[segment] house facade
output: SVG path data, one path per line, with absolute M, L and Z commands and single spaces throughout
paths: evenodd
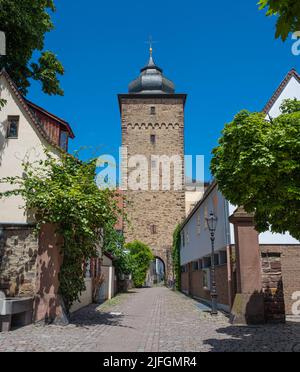
M 229 269 L 231 238 L 228 218 L 229 216 L 229 205 L 222 195 L 219 191 L 216 183 L 213 183 L 207 190 L 204 196 L 192 211 L 183 224 L 181 232 L 181 254 L 182 276 L 182 291 L 197 298 L 206 300 L 210 300 L 210 285 L 211 247 L 210 234 L 206 223 L 206 219 L 212 211 L 217 215 L 220 222 L 217 226 L 215 245 L 215 251 L 216 275 L 217 283 L 226 283 Z M 228 311 L 230 302 L 228 285 L 223 285 L 222 291 L 219 295 L 219 305 Z
M 0 96 L 7 102 L 0 112 L 0 178 L 19 176 L 23 174 L 22 161 L 34 162 L 45 158 L 44 150 L 46 149 L 54 156 L 59 156 L 62 151 L 67 151 L 69 139 L 74 139 L 74 134 L 69 124 L 65 121 L 50 113 L 29 101 L 21 95 L 16 86 L 5 70 L 0 73 Z M 22 208 L 24 204 L 20 197 L 13 197 L 0 200 L 0 224 L 12 224 L 16 225 L 32 223 L 31 216 L 25 214 Z M 0 190 L 4 191 L 10 187 L 4 184 L 0 184 Z
M 20 196 L 0 199 L 0 291 L 11 297 L 29 297 L 34 299 L 33 317 L 35 321 L 58 318 L 62 313 L 58 296 L 59 280 L 58 274 L 61 263 L 61 255 L 60 250 L 63 243 L 61 238 L 57 234 L 55 226 L 45 225 L 38 237 L 34 234 L 35 223 L 34 218 L 24 210 L 24 202 Z M 20 92 L 6 71 L 2 70 L 0 74 L 0 97 L 7 102 L 0 112 L 0 178 L 22 176 L 23 172 L 22 162 L 34 162 L 46 159 L 45 149 L 53 156 L 58 158 L 64 152 L 68 151 L 69 141 L 74 138 L 74 134 L 69 123 L 26 99 Z M 86 282 L 86 290 L 82 295 L 83 302 L 74 304 L 74 310 L 92 301 L 92 280 L 87 273 Z M 0 191 L 8 191 L 11 186 L 6 184 L 0 184 Z
M 69 139 L 74 139 L 74 134 L 70 126 L 67 122 L 29 101 L 23 97 L 7 72 L 3 69 L 0 74 L 0 95 L 6 102 L 0 113 L 0 178 L 22 176 L 23 172 L 22 164 L 24 161 L 33 163 L 46 158 L 44 152 L 46 148 L 54 157 L 59 157 L 62 152 L 68 150 Z M 39 270 L 36 263 L 39 254 L 43 254 L 40 249 L 44 244 L 33 233 L 35 221 L 31 215 L 25 212 L 23 199 L 18 196 L 0 199 L 0 290 L 4 290 L 10 296 L 26 295 L 33 296 L 38 286 L 36 282 Z M 0 184 L 0 191 L 5 191 L 13 187 L 7 184 Z
M 58 292 L 59 286 L 59 272 L 62 261 L 61 254 L 62 239 L 57 233 L 55 226 L 45 225 L 38 237 L 34 232 L 35 222 L 33 217 L 24 210 L 24 202 L 21 197 L 0 198 L 0 290 L 10 297 L 29 297 L 34 299 L 34 306 L 33 317 L 35 321 L 58 318 L 63 316 Z M 32 163 L 46 159 L 45 150 L 53 156 L 59 158 L 61 154 L 68 151 L 69 141 L 74 138 L 74 134 L 69 123 L 23 97 L 7 72 L 3 70 L 0 74 L 0 96 L 6 102 L 0 113 L 0 178 L 22 176 L 24 161 Z M 102 242 L 99 242 L 98 252 L 99 258 L 94 259 L 87 263 L 85 282 L 86 289 L 80 296 L 80 300 L 73 305 L 70 311 L 73 312 L 91 303 L 100 296 L 95 292 L 98 284 L 97 280 L 101 275 L 103 263 L 107 257 L 100 258 L 102 254 Z M 12 186 L 5 184 L 0 184 L 0 191 L 7 191 Z M 115 293 L 114 288 L 110 292 L 110 296 Z
M 216 283 L 217 287 L 219 308 L 230 312 L 234 306 L 236 295 L 251 283 L 254 276 L 256 282 L 252 292 L 262 292 L 264 296 L 264 310 L 266 320 L 282 320 L 286 315 L 292 315 L 293 293 L 299 291 L 300 285 L 299 273 L 300 269 L 300 243 L 289 234 L 274 234 L 270 232 L 259 234 L 254 229 L 253 218 L 238 210 L 225 199 L 219 190 L 217 183 L 213 182 L 206 191 L 203 197 L 182 224 L 181 238 L 182 291 L 201 300 L 210 301 L 211 251 L 210 233 L 206 223 L 206 219 L 212 211 L 218 218 L 215 240 Z M 295 70 L 291 70 L 280 85 L 264 109 L 267 119 L 277 117 L 280 113 L 280 104 L 287 98 L 300 100 L 300 77 Z M 257 256 L 245 253 L 243 256 L 243 249 L 249 252 L 257 250 Z M 248 288 L 246 292 L 252 291 Z M 253 262 L 257 263 L 256 268 Z
M 114 257 L 108 253 L 104 253 L 102 262 L 101 267 L 101 271 L 103 278 L 103 283 L 100 288 L 99 297 L 100 302 L 103 302 L 107 300 L 111 300 L 114 297 L 117 292 L 117 279 L 114 264 Z

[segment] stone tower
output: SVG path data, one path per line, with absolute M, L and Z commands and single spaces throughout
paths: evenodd
M 152 56 L 152 49 L 150 49 L 150 58 L 148 63 L 141 71 L 140 76 L 129 85 L 129 94 L 119 94 L 119 103 L 122 121 L 122 145 L 127 148 L 128 158 L 137 155 L 143 155 L 148 161 L 148 174 L 149 188 L 142 187 L 135 190 L 128 188 L 124 192 L 125 198 L 124 207 L 129 222 L 124 224 L 124 233 L 126 241 L 140 240 L 150 246 L 155 256 L 164 262 L 167 279 L 173 279 L 172 260 L 172 244 L 174 228 L 185 218 L 184 162 L 184 110 L 186 98 L 186 94 L 175 94 L 174 83 L 164 77 L 162 69 L 155 65 Z M 157 158 L 154 156 L 175 157 L 182 161 L 176 166 L 170 161 L 170 186 L 168 190 L 162 183 L 164 169 L 161 162 L 162 158 Z M 159 182 L 153 190 L 151 183 L 151 171 L 157 174 Z M 122 174 L 128 169 L 127 175 L 131 173 L 130 163 L 126 162 L 122 166 Z M 176 186 L 175 178 L 181 180 L 181 188 Z

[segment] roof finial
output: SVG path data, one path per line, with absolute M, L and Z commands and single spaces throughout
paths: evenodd
M 152 59 L 153 53 L 153 44 L 157 42 L 153 41 L 153 39 L 151 35 L 149 37 L 149 41 L 146 43 L 149 44 L 150 59 L 151 57 Z

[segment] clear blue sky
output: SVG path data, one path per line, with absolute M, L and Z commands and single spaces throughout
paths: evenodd
M 166 75 L 175 82 L 177 93 L 187 93 L 185 144 L 186 155 L 206 155 L 206 179 L 210 179 L 209 164 L 211 150 L 216 144 L 223 126 L 241 109 L 261 110 L 287 72 L 293 67 L 300 69 L 300 58 L 292 55 L 290 38 L 285 44 L 274 38 L 275 22 L 257 10 L 257 0 L 230 1 L 216 0 L 211 2 L 195 0 L 184 1 L 174 0 L 122 0 L 103 1 L 95 0 L 77 1 L 57 1 L 57 12 L 53 17 L 56 29 L 47 35 L 46 48 L 55 51 L 65 67 L 66 72 L 60 83 L 65 91 L 65 97 L 50 97 L 41 93 L 39 84 L 34 83 L 29 94 L 30 99 L 70 122 L 77 137 L 71 145 L 71 151 L 87 145 L 97 152 L 84 151 L 82 156 L 86 158 L 91 155 L 106 153 L 117 154 L 121 139 L 120 117 L 117 100 L 117 93 L 127 93 L 128 82 L 135 78 L 148 59 L 148 48 L 145 42 L 150 34 L 158 43 L 154 45 L 154 55 L 156 63 L 163 68 Z

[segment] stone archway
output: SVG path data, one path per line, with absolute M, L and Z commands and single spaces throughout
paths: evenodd
M 166 264 L 163 259 L 157 256 L 155 258 L 156 270 L 157 280 L 157 284 L 161 284 L 163 281 L 165 284 L 166 278 Z
M 153 248 L 155 249 L 152 248 L 152 252 L 155 258 L 157 258 L 163 261 L 165 270 L 165 280 L 168 287 L 174 278 L 173 268 L 172 255 L 172 247 L 168 246 L 164 246 L 157 249 Z
M 147 286 L 152 287 L 156 285 L 164 285 L 166 284 L 167 276 L 167 267 L 166 263 L 160 256 L 154 255 L 155 259 L 151 262 L 147 277 Z

